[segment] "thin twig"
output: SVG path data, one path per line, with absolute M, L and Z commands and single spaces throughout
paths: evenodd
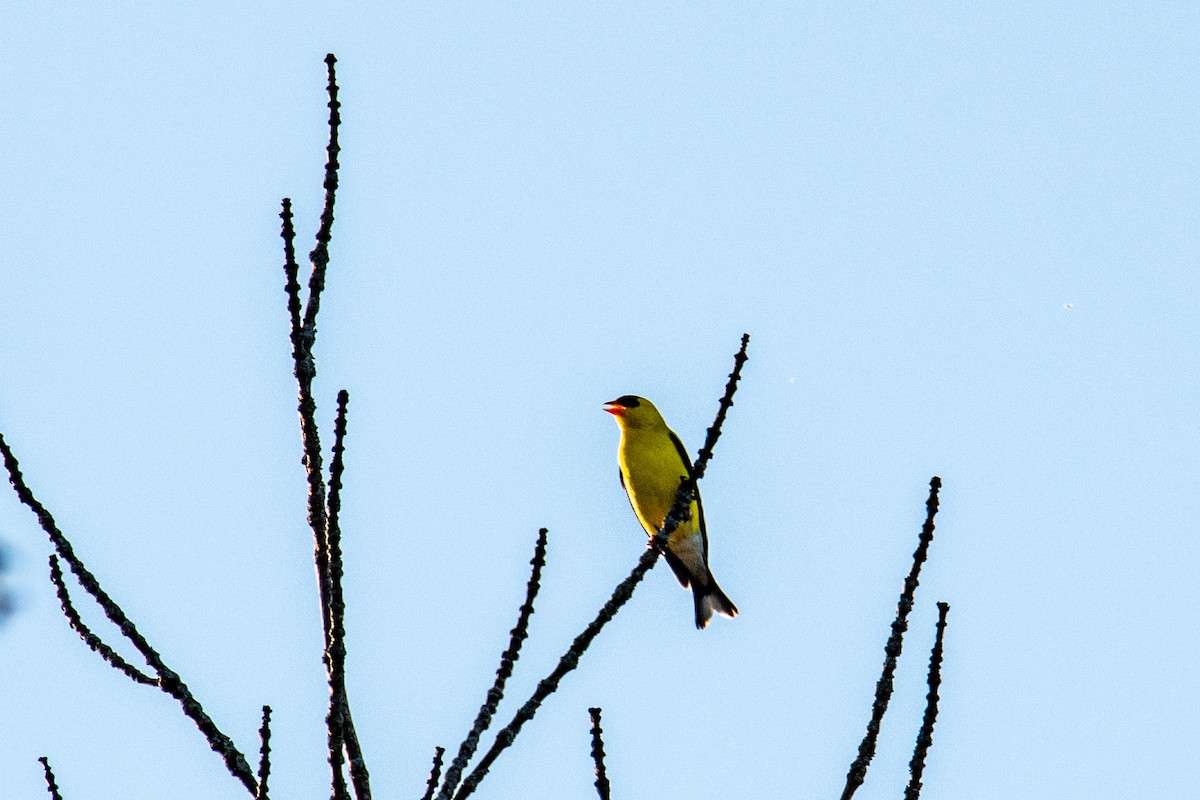
M 725 409 L 730 406 L 739 378 L 749 337 L 744 335 L 734 369 L 730 375 L 717 417 L 706 440 L 707 451 L 698 458 L 690 477 L 682 480 L 671 511 L 667 514 L 662 528 L 655 536 L 629 575 L 618 585 L 592 622 L 577 636 L 552 672 L 540 682 L 532 696 L 517 712 L 507 726 L 498 733 L 492 746 L 464 780 L 453 800 L 462 800 L 471 795 L 488 772 L 496 759 L 516 738 L 524 724 L 533 717 L 544 700 L 557 689 L 563 677 L 577 667 L 580 657 L 603 628 L 630 598 L 638 584 L 656 563 L 670 536 L 688 515 L 688 509 L 696 491 L 696 483 L 702 475 L 719 436 Z
M 713 425 L 708 428 L 705 442 L 699 451 L 689 477 L 682 480 L 673 505 L 665 519 L 663 527 L 651 540 L 649 545 L 660 552 L 665 552 L 670 535 L 690 517 L 690 506 L 696 495 L 698 481 L 703 477 L 719 436 L 728 410 L 733 404 L 733 399 L 744 363 L 748 360 L 747 349 L 750 337 L 748 333 L 743 333 L 739 350 L 734 359 L 734 367 L 729 376 Z
M 309 283 L 309 294 L 304 321 L 304 329 L 310 340 L 315 339 L 315 326 L 329 258 L 328 248 L 332 237 L 332 227 L 334 219 L 334 204 L 338 185 L 340 108 L 335 66 L 337 60 L 331 52 L 325 58 L 328 79 L 329 137 L 327 148 L 327 161 L 324 182 L 325 197 L 314 249 L 309 255 L 313 268 Z
M 76 555 L 71 544 L 58 528 L 51 514 L 36 498 L 25 483 L 17 460 L 6 442 L 0 434 L 0 450 L 12 484 L 20 500 L 34 512 L 58 554 L 67 564 L 83 588 L 94 598 L 105 614 L 138 651 L 158 677 L 156 683 L 160 689 L 178 701 L 185 715 L 192 719 L 213 750 L 222 757 L 230 773 L 242 783 L 252 795 L 256 792 L 257 782 L 244 756 L 236 747 L 230 738 L 220 731 L 178 675 L 167 667 L 161 658 L 122 610 L 102 588 L 97 580 Z
M 445 750 L 443 747 L 436 747 L 429 779 L 428 778 L 426 793 L 421 800 L 432 800 L 441 776 L 441 772 Z
M 268 783 L 270 771 L 270 720 L 272 709 L 265 704 L 262 709 L 262 724 L 260 730 L 260 763 L 258 773 L 258 785 L 257 800 L 268 800 Z
M 610 785 L 606 772 L 604 761 L 605 755 L 601 724 L 601 709 L 593 706 L 589 711 L 591 722 L 592 748 L 591 753 L 594 761 L 596 778 L 595 783 L 600 800 L 610 800 Z
M 943 642 L 949 606 L 946 602 L 938 602 L 939 615 L 934 646 L 932 648 L 927 682 L 929 689 L 927 696 L 927 704 L 920 730 L 917 737 L 913 758 L 910 762 L 910 781 L 905 791 L 905 800 L 918 800 L 922 786 L 922 778 L 928 751 L 932 743 L 932 736 L 938 712 L 939 690 L 941 679 L 941 668 L 943 652 Z
M 734 370 L 730 373 L 725 393 L 719 403 L 719 410 L 713 425 L 707 431 L 705 443 L 698 452 L 698 458 L 693 470 L 696 480 L 703 476 L 708 461 L 712 455 L 712 450 L 718 438 L 728 410 L 733 404 L 733 398 L 743 365 L 748 360 L 747 349 L 750 337 L 748 333 L 743 333 L 739 351 L 735 356 Z
M 298 281 L 298 265 L 295 255 L 295 232 L 291 202 L 290 198 L 283 198 L 280 217 L 283 221 L 281 235 L 284 241 L 285 290 L 288 300 L 288 308 L 290 323 L 290 335 L 293 347 L 293 358 L 298 358 L 303 349 L 303 342 L 301 336 L 301 318 L 300 285 Z
M 937 512 L 939 500 L 938 493 L 941 486 L 941 477 L 934 476 L 930 483 L 930 492 L 927 502 L 927 517 L 921 532 L 918 545 L 913 557 L 913 562 L 898 603 L 897 615 L 891 626 L 891 634 L 885 647 L 885 660 L 882 673 L 877 683 L 875 698 L 866 734 L 860 745 L 858 756 L 850 767 L 841 800 L 849 800 L 864 781 L 868 767 L 874 755 L 882 719 L 886 711 L 893 688 L 893 679 L 898 659 L 901 654 L 904 634 L 907 629 L 907 618 L 913 604 L 913 599 L 919 580 L 919 574 L 934 534 L 934 518 Z
M 330 701 L 327 722 L 329 757 L 333 778 L 333 800 L 349 800 L 343 772 L 345 719 L 349 709 L 346 699 L 345 666 L 346 653 L 344 620 L 345 606 L 342 589 L 343 564 L 340 543 L 340 494 L 344 469 L 344 441 L 347 430 L 348 392 L 343 389 L 339 393 L 328 500 L 328 551 L 330 595 L 331 633 L 328 658 L 329 664 Z
M 57 785 L 47 757 L 43 756 L 37 760 L 43 765 L 45 778 L 47 785 L 48 792 L 52 800 L 63 800 Z
M 60 566 L 58 556 L 49 555 L 50 577 L 55 587 L 62 609 L 70 624 L 88 646 L 114 668 L 128 676 L 132 681 L 145 685 L 156 685 L 157 681 L 143 673 L 125 660 L 106 644 L 92 631 L 83 622 L 71 601 Z
M 540 576 L 545 563 L 548 532 L 547 528 L 540 528 L 534 554 L 531 560 L 532 570 L 527 586 L 525 600 L 519 610 L 518 621 L 511 631 L 509 646 L 503 653 L 493 686 L 489 690 L 469 733 L 460 746 L 458 753 L 447 772 L 445 781 L 438 798 L 450 798 L 457 787 L 462 774 L 476 750 L 480 737 L 488 729 L 503 694 L 507 679 L 511 676 L 522 645 L 527 636 L 528 623 L 534 610 L 533 604 L 540 587 Z

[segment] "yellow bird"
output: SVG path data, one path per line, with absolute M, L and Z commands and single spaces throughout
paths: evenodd
M 667 425 L 657 408 L 647 399 L 630 394 L 605 404 L 603 409 L 614 416 L 621 432 L 618 456 L 620 478 L 638 520 L 651 538 L 661 530 L 674 501 L 682 479 L 691 475 L 692 463 L 680 439 Z M 690 518 L 670 535 L 664 557 L 684 588 L 692 587 L 694 598 L 696 627 L 702 629 L 706 627 L 714 612 L 730 618 L 737 616 L 738 610 L 717 584 L 708 565 L 708 540 L 702 504 L 698 490 L 690 509 Z

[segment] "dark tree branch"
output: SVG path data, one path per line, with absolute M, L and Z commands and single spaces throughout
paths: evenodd
M 270 720 L 272 709 L 268 706 L 264 705 L 262 709 L 262 724 L 260 730 L 260 763 L 258 773 L 258 790 L 256 796 L 257 800 L 269 800 L 268 789 L 268 783 L 270 771 Z
M 38 759 L 43 767 L 48 792 L 52 800 L 63 800 L 57 785 L 47 757 L 43 756 Z
M 62 609 L 70 624 L 88 646 L 114 668 L 128 676 L 132 681 L 145 685 L 156 685 L 157 681 L 143 673 L 126 661 L 87 627 L 72 604 L 60 566 L 58 557 L 52 554 L 49 558 L 51 580 L 55 587 Z
M 725 393 L 719 402 L 719 410 L 713 425 L 708 429 L 705 442 L 699 451 L 697 460 L 693 470 L 695 481 L 702 477 L 708 461 L 712 455 L 712 450 L 718 438 L 728 410 L 733 404 L 733 398 L 743 365 L 748 360 L 747 349 L 750 337 L 748 333 L 743 333 L 739 351 L 735 356 L 734 370 L 730 373 Z
M 330 590 L 329 581 L 326 503 L 319 432 L 315 419 L 316 404 L 312 396 L 312 382 L 315 375 L 315 365 L 312 360 L 311 343 L 296 325 L 300 306 L 299 292 L 300 286 L 296 279 L 297 266 L 294 260 L 294 232 L 290 202 L 285 198 L 281 215 L 283 222 L 282 234 L 285 244 L 285 271 L 289 313 L 293 321 L 292 335 L 294 370 L 298 383 L 299 394 L 298 409 L 300 418 L 303 450 L 303 463 L 306 470 L 308 486 L 308 521 L 314 535 L 314 558 L 318 581 L 318 590 L 324 625 L 325 656 L 327 660 L 332 625 L 328 615 Z
M 335 69 L 336 57 L 331 53 L 325 57 L 328 78 L 329 138 L 327 148 L 327 163 L 324 181 L 325 199 L 316 238 L 316 246 L 309 256 L 313 269 L 309 283 L 309 294 L 304 321 L 304 331 L 309 340 L 309 351 L 316 332 L 316 318 L 319 311 L 320 297 L 324 287 L 326 270 L 329 260 L 329 246 L 332 236 L 335 197 L 338 184 L 339 155 L 340 151 L 338 135 L 341 120 Z
M 438 797 L 444 800 L 452 796 L 467 765 L 477 748 L 480 737 L 488 729 L 503 694 L 507 679 L 511 676 L 522 645 L 527 636 L 528 623 L 534 610 L 533 604 L 540 587 L 540 576 L 545 563 L 548 531 L 543 527 L 539 532 L 534 554 L 531 561 L 532 571 L 527 586 L 525 601 L 519 610 L 518 620 L 511 632 L 509 646 L 502 656 L 494 684 L 488 692 L 468 735 L 461 744 L 458 753 L 447 772 L 446 779 Z
M 339 393 L 328 500 L 328 531 L 331 634 L 328 654 L 330 685 L 330 701 L 327 724 L 329 756 L 332 772 L 334 800 L 349 800 L 343 774 L 344 734 L 349 711 L 346 697 L 345 668 L 346 655 L 344 617 L 345 607 L 342 589 L 343 570 L 339 523 L 341 486 L 344 469 L 344 443 L 347 427 L 348 392 L 342 389 Z
M 919 574 L 934 534 L 934 518 L 937 513 L 941 483 L 940 477 L 934 476 L 930 483 L 930 492 L 927 502 L 927 517 L 920 535 L 918 547 L 914 553 L 913 562 L 898 603 L 897 615 L 891 626 L 891 634 L 885 647 L 885 660 L 881 676 L 877 683 L 875 699 L 866 734 L 860 745 L 858 755 L 850 768 L 841 800 L 849 800 L 864 781 L 867 770 L 874 755 L 882 719 L 886 711 L 893 688 L 893 679 L 898 659 L 901 654 L 904 634 L 907 629 L 907 619 L 913 604 L 913 599 L 919 580 Z
M 288 300 L 287 306 L 290 320 L 290 337 L 293 347 L 293 358 L 298 361 L 303 350 L 301 315 L 300 286 L 298 279 L 298 265 L 295 255 L 295 232 L 290 198 L 283 198 L 280 216 L 283 222 L 281 235 L 284 241 L 285 290 Z
M 604 761 L 605 752 L 602 736 L 603 732 L 601 726 L 601 709 L 593 706 L 589 711 L 591 722 L 592 748 L 591 753 L 594 761 L 596 778 L 595 783 L 600 800 L 610 800 L 610 785 L 606 772 Z
M 673 505 L 665 519 L 663 528 L 652 538 L 650 546 L 661 553 L 665 551 L 670 535 L 690 517 L 690 506 L 696 495 L 698 481 L 703 477 L 719 436 L 728 410 L 733 404 L 733 399 L 744 363 L 748 360 L 747 352 L 749 333 L 743 333 L 739 350 L 735 356 L 734 367 L 729 376 L 713 425 L 708 429 L 705 442 L 699 451 L 689 478 L 682 481 Z
M 471 795 L 488 772 L 496 759 L 516 738 L 524 724 L 533 717 L 544 700 L 557 689 L 563 677 L 578 666 L 579 659 L 602 629 L 629 599 L 638 584 L 656 563 L 671 534 L 688 517 L 690 504 L 695 495 L 697 481 L 702 476 L 720 433 L 725 409 L 729 407 L 739 379 L 749 337 L 745 334 L 718 413 L 706 441 L 706 450 L 697 460 L 690 477 L 682 481 L 671 510 L 665 518 L 663 528 L 655 536 L 627 578 L 620 583 L 594 619 L 574 641 L 551 673 L 539 683 L 533 695 L 518 711 L 508 725 L 498 733 L 493 745 L 464 780 L 453 800 L 462 800 Z M 448 800 L 440 795 L 439 800 Z
M 905 800 L 918 800 L 922 786 L 922 778 L 928 751 L 932 743 L 932 737 L 938 711 L 939 691 L 941 680 L 941 667 L 943 651 L 943 642 L 949 606 L 946 602 L 938 602 L 939 616 L 935 641 L 931 654 L 928 676 L 927 704 L 922 723 L 917 739 L 913 757 L 910 763 L 910 781 L 905 791 Z
M 314 560 L 317 576 L 325 646 L 323 657 L 330 686 L 331 702 L 328 720 L 333 798 L 347 798 L 343 768 L 343 750 L 349 758 L 350 774 L 357 800 L 371 800 L 369 774 L 355 730 L 344 680 L 344 630 L 334 632 L 343 627 L 344 607 L 340 593 L 340 557 L 336 567 L 338 586 L 335 590 L 330 539 L 332 534 L 329 513 L 336 513 L 337 499 L 326 499 L 326 487 L 322 470 L 322 456 L 312 385 L 316 372 L 314 349 L 317 329 L 316 322 L 326 278 L 338 179 L 340 110 L 334 55 L 326 56 L 328 80 L 329 135 L 324 183 L 325 197 L 314 249 L 310 253 L 311 270 L 308 297 L 301 319 L 300 285 L 295 253 L 295 232 L 290 201 L 285 198 L 281 214 L 285 256 L 284 268 L 295 376 L 298 384 L 298 410 L 300 416 L 304 464 L 308 483 L 308 520 L 314 536 Z M 334 667 L 337 659 L 343 660 L 341 667 Z
M 332 627 L 328 619 L 330 604 L 325 486 L 321 470 L 322 460 L 318 428 L 315 421 L 316 405 L 312 395 L 312 382 L 316 373 L 313 351 L 316 335 L 316 319 L 324 286 L 333 217 L 333 206 L 337 184 L 339 107 L 333 54 L 326 56 L 329 80 L 330 131 L 325 180 L 325 203 L 317 236 L 317 245 L 311 253 L 312 271 L 309 281 L 309 296 L 302 322 L 298 266 L 295 255 L 295 232 L 290 198 L 283 200 L 281 214 L 285 256 L 285 291 L 287 295 L 295 375 L 299 386 L 299 412 L 301 420 L 304 460 L 309 482 L 309 521 L 315 536 L 314 558 L 317 566 L 320 600 L 326 618 L 325 637 L 327 651 Z
M 445 750 L 443 747 L 436 747 L 429 779 L 428 779 L 426 792 L 422 800 L 433 800 L 434 794 L 441 776 L 441 772 Z
M 178 675 L 167 667 L 161 658 L 122 610 L 102 588 L 97 580 L 76 555 L 71 544 L 58 528 L 51 514 L 36 498 L 25 483 L 18 462 L 4 438 L 0 434 L 0 450 L 12 484 L 20 500 L 33 511 L 61 559 L 66 562 L 82 587 L 93 597 L 109 619 L 138 651 L 158 677 L 156 683 L 160 689 L 177 700 L 186 716 L 190 718 L 205 737 L 212 749 L 222 757 L 230 773 L 242 783 L 252 795 L 257 791 L 257 782 L 246 760 L 229 737 L 221 732 Z

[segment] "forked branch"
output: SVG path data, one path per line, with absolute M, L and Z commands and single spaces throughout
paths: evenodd
M 66 563 L 82 587 L 92 596 L 108 618 L 140 654 L 157 677 L 151 682 L 179 702 L 184 714 L 194 722 L 213 750 L 221 756 L 231 774 L 241 782 L 252 795 L 257 792 L 257 782 L 244 756 L 236 747 L 230 738 L 220 731 L 177 673 L 168 668 L 158 653 L 142 635 L 124 612 L 103 589 L 96 578 L 76 555 L 70 542 L 58 528 L 51 514 L 37 499 L 25 482 L 18 461 L 4 438 L 0 434 L 0 451 L 12 485 L 22 503 L 32 510 L 60 558 Z M 140 680 L 106 657 L 107 661 L 136 681 Z M 65 594 L 65 585 L 58 581 L 61 591 Z M 64 612 L 70 606 L 68 599 Z
M 327 717 L 327 734 L 333 798 L 341 800 L 348 797 L 344 774 L 344 756 L 348 757 L 351 780 L 357 800 L 371 800 L 369 774 L 355 730 L 345 685 L 344 603 L 341 592 L 341 562 L 337 523 L 345 420 L 346 392 L 339 396 L 338 434 L 328 498 L 323 470 L 322 451 L 312 386 L 316 373 L 314 349 L 321 295 L 325 285 L 338 183 L 340 108 L 335 68 L 336 58 L 330 53 L 326 58 L 328 81 L 329 135 L 324 183 L 324 203 L 310 263 L 307 303 L 302 303 L 291 200 L 284 198 L 281 212 L 286 296 L 295 375 L 298 387 L 298 403 L 304 464 L 308 486 L 308 521 L 314 537 L 314 558 L 325 645 L 323 658 L 330 690 L 330 705 Z

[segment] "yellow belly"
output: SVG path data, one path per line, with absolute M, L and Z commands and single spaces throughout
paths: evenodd
M 620 457 L 625 487 L 638 518 L 650 537 L 661 529 L 666 516 L 673 505 L 681 482 L 686 476 L 686 469 L 675 452 L 664 452 L 662 448 L 647 448 L 622 442 Z M 698 509 L 694 501 L 690 507 L 691 519 L 680 525 L 670 538 L 672 545 L 679 540 L 688 538 L 697 532 Z

